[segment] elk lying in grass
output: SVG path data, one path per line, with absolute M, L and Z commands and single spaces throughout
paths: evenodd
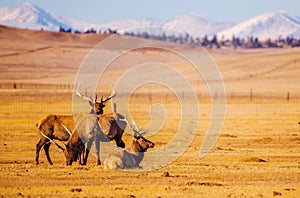
M 53 164 L 50 157 L 49 153 L 49 149 L 52 142 L 50 140 L 68 141 L 71 135 L 67 130 L 74 131 L 75 129 L 75 124 L 73 115 L 53 115 L 51 114 L 46 116 L 39 121 L 38 127 L 41 134 L 41 137 L 39 141 L 36 145 L 36 159 L 35 157 L 36 164 L 39 164 L 39 153 L 41 148 L 44 147 L 45 153 L 48 161 L 51 165 Z M 115 91 L 113 89 L 113 93 L 104 100 L 102 96 L 101 103 L 97 102 L 97 94 L 95 99 L 87 97 L 79 93 L 79 85 L 77 91 L 77 96 L 81 97 L 89 101 L 89 103 L 92 107 L 90 115 L 98 114 L 96 115 L 101 117 L 97 119 L 102 119 L 101 115 L 106 102 L 116 95 Z M 111 136 L 109 138 L 115 140 L 118 146 L 124 147 L 124 143 L 121 139 L 123 132 L 117 131 L 114 126 L 114 132 L 108 133 Z M 84 116 L 83 114 L 78 116 Z M 85 116 L 90 116 L 88 115 L 85 114 Z M 98 163 L 100 163 L 100 159 L 99 161 Z M 77 116 L 79 115 L 74 115 Z
M 104 160 L 104 168 L 107 169 L 122 169 L 141 168 L 140 164 L 144 157 L 144 152 L 146 152 L 148 148 L 152 148 L 154 147 L 154 143 L 149 140 L 148 140 L 142 136 L 146 133 L 141 133 L 141 131 L 133 121 L 135 128 L 130 125 L 126 119 L 125 119 L 128 125 L 133 129 L 134 133 L 134 139 L 131 144 L 129 148 L 126 149 L 118 148 L 112 153 Z

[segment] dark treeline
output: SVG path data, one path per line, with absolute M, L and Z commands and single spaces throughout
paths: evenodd
M 71 33 L 80 34 L 117 34 L 117 30 L 113 30 L 109 28 L 107 29 L 98 31 L 98 32 L 93 28 L 88 29 L 84 31 L 74 30 L 73 30 L 70 28 L 64 29 L 66 28 L 60 27 L 59 30 L 59 32 Z
M 146 32 L 142 33 L 130 33 L 126 32 L 125 35 L 140 37 L 147 39 L 159 40 L 177 43 L 182 44 L 186 44 L 195 47 L 220 48 L 248 49 L 255 48 L 272 48 L 295 47 L 300 47 L 300 39 L 296 39 L 292 37 L 285 37 L 287 38 L 280 37 L 277 39 L 269 39 L 262 41 L 257 38 L 253 37 L 249 37 L 246 39 L 239 38 L 234 36 L 230 39 L 226 39 L 222 38 L 220 39 L 216 36 L 205 36 L 202 38 L 195 38 L 187 34 L 183 36 L 176 36 L 172 35 L 167 37 L 165 33 L 160 36 L 156 36 L 150 35 Z
M 215 35 L 216 36 L 205 36 L 202 38 L 196 38 L 186 33 L 179 36 L 171 35 L 167 35 L 164 33 L 160 35 L 152 35 L 146 32 L 140 33 L 129 32 L 125 32 L 124 35 L 139 37 L 147 39 L 157 40 L 177 43 L 180 44 L 185 44 L 194 47 L 218 48 L 229 48 L 240 49 L 263 48 L 272 48 L 295 47 L 300 47 L 300 39 L 293 38 L 292 36 L 286 37 L 287 38 L 280 37 L 276 39 L 259 40 L 258 38 L 250 36 L 246 38 L 241 38 L 233 36 L 231 39 L 219 38 Z M 77 30 L 72 30 L 71 28 L 65 29 L 60 26 L 59 32 L 63 32 L 81 34 L 118 34 L 118 30 L 113 30 L 109 28 L 104 30 L 103 29 L 97 32 L 94 28 L 92 28 L 82 32 Z

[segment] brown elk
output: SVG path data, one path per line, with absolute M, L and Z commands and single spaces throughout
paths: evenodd
M 145 132 L 141 133 L 141 131 L 133 121 L 135 128 L 125 119 L 125 120 L 129 126 L 133 129 L 134 133 L 134 139 L 131 144 L 129 148 L 125 149 L 121 148 L 118 148 L 112 153 L 104 160 L 104 169 L 124 169 L 141 168 L 140 164 L 144 157 L 144 152 L 146 152 L 148 148 L 153 148 L 155 144 L 149 140 L 142 136 L 146 133 Z
M 100 147 L 100 141 L 107 142 L 113 140 L 114 140 L 117 146 L 123 148 L 125 147 L 125 144 L 122 139 L 123 134 L 126 127 L 126 121 L 125 123 L 124 118 L 125 117 L 120 114 L 116 113 L 109 113 L 111 114 L 107 114 L 97 115 L 97 118 L 98 122 L 96 126 L 95 124 L 94 135 L 91 137 L 84 137 L 85 136 L 81 133 L 85 133 L 86 129 L 80 130 L 77 128 L 78 133 L 80 131 L 80 137 L 83 137 L 83 140 L 87 143 L 86 146 L 86 150 L 83 165 L 86 165 L 90 149 L 93 142 L 95 142 L 95 150 L 97 157 L 97 164 L 99 165 L 101 164 L 100 159 L 99 149 Z M 73 143 L 78 144 L 78 141 L 74 140 L 70 140 L 70 147 L 71 147 Z M 72 163 L 73 159 L 68 159 L 67 158 L 67 165 L 69 160 L 70 166 Z M 72 149 L 65 151 L 69 153 L 72 152 Z
M 51 165 L 53 164 L 50 157 L 49 153 L 49 149 L 52 142 L 50 140 L 68 141 L 70 137 L 68 130 L 74 131 L 75 127 L 75 124 L 73 115 L 55 115 L 51 114 L 46 116 L 39 121 L 38 128 L 41 133 L 41 137 L 39 141 L 36 145 L 36 164 L 39 164 L 39 153 L 41 148 L 44 147 L 45 153 L 48 161 Z M 95 99 L 87 97 L 79 93 L 79 85 L 77 91 L 77 96 L 81 97 L 89 101 L 89 104 L 92 105 L 91 113 L 90 115 L 96 114 L 101 115 L 106 102 L 116 95 L 114 90 L 110 96 L 105 99 L 104 100 L 102 96 L 101 103 L 97 102 L 97 96 Z M 109 137 L 115 140 L 118 146 L 123 146 L 124 142 L 119 140 L 118 138 L 121 138 L 123 133 L 121 134 L 114 133 L 115 137 Z M 98 163 L 100 165 L 100 157 Z
M 98 161 L 98 164 L 102 164 L 100 162 L 99 147 L 100 149 L 100 141 L 106 142 L 111 140 L 115 140 L 115 141 L 118 146 L 125 147 L 125 145 L 121 138 L 127 123 L 124 122 L 124 118 L 121 114 L 114 113 L 110 114 L 97 115 L 98 121 L 94 128 L 91 128 L 91 126 L 94 126 L 90 121 L 94 118 L 89 118 L 87 122 L 82 122 L 74 131 L 65 145 L 63 148 L 53 141 L 52 142 L 56 144 L 59 148 L 63 150 L 66 158 L 66 165 L 72 165 L 73 161 L 77 161 L 77 159 L 83 159 L 83 164 L 86 164 L 92 142 L 95 142 L 96 153 Z M 79 158 L 84 152 L 85 147 L 83 142 L 87 143 L 86 153 L 84 158 Z
M 41 131 L 40 132 L 43 137 L 49 140 L 49 142 L 53 143 L 64 152 L 66 159 L 67 159 L 66 164 L 67 165 L 72 165 L 72 162 L 75 161 L 79 160 L 79 164 L 82 165 L 84 161 L 84 156 L 85 146 L 83 142 L 82 141 L 82 136 L 81 138 L 77 130 L 76 130 L 72 133 L 70 132 L 70 137 L 66 144 L 62 144 L 64 145 L 63 147 L 61 146 L 53 140 L 48 137 Z M 69 131 L 70 130 L 66 129 L 67 130 Z

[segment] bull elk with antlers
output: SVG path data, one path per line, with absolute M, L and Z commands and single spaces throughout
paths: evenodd
M 39 121 L 38 127 L 41 134 L 40 140 L 36 145 L 36 159 L 35 157 L 36 164 L 39 164 L 39 153 L 41 148 L 44 147 L 45 153 L 48 161 L 51 165 L 53 164 L 50 157 L 49 152 L 49 148 L 53 140 L 64 141 L 68 141 L 71 135 L 70 131 L 74 131 L 76 127 L 75 124 L 73 115 L 55 115 L 51 114 L 46 116 Z M 96 126 L 95 118 L 97 114 L 97 120 L 101 126 L 100 118 L 102 120 L 103 108 L 105 107 L 105 103 L 112 98 L 116 96 L 114 89 L 110 96 L 105 99 L 104 100 L 102 96 L 101 102 L 97 102 L 97 94 L 94 100 L 92 97 L 87 97 L 79 93 L 79 85 L 77 91 L 77 96 L 81 97 L 84 99 L 89 101 L 89 103 L 92 107 L 90 114 L 74 115 L 77 116 L 81 116 L 91 118 L 91 120 L 85 120 L 86 124 L 90 125 L 94 129 Z M 121 140 L 124 129 L 122 130 L 114 126 L 110 130 L 109 126 L 104 126 L 105 130 L 104 130 L 107 134 L 109 139 L 115 139 L 117 146 L 125 147 L 124 142 Z M 119 118 L 118 113 L 107 117 Z M 88 143 L 88 147 L 93 142 L 91 138 Z M 89 150 L 86 150 L 86 154 L 85 158 L 87 159 L 88 154 Z M 110 123 L 115 122 L 112 120 L 107 121 Z M 98 164 L 100 164 L 100 158 L 98 158 Z M 93 118 L 89 117 L 92 115 Z M 84 163 L 86 163 L 86 159 Z M 97 136 L 94 137 L 97 138 Z M 94 141 L 97 142 L 97 140 Z
M 119 114 L 107 114 L 109 115 L 103 114 L 105 115 L 99 115 L 101 118 L 98 120 L 100 124 L 95 126 L 97 127 L 100 126 L 100 128 L 91 129 L 86 127 L 85 125 L 79 125 L 75 130 L 70 137 L 69 141 L 65 144 L 64 148 L 59 146 L 58 147 L 63 150 L 66 158 L 66 165 L 72 165 L 73 161 L 77 161 L 77 159 L 83 159 L 79 157 L 84 153 L 85 148 L 83 142 L 87 142 L 86 153 L 82 163 L 86 164 L 89 153 L 90 148 L 93 141 L 95 142 L 97 158 L 100 165 L 100 158 L 99 153 L 100 141 L 106 142 L 112 140 L 114 137 L 117 145 L 125 146 L 124 142 L 121 139 L 123 133 L 127 123 L 123 121 L 124 117 Z M 91 130 L 91 133 L 86 132 Z M 117 142 L 118 139 L 121 142 Z
M 100 129 L 94 127 L 98 127 L 97 120 L 97 118 L 87 116 L 89 117 L 83 117 L 83 119 L 81 122 L 79 127 L 83 127 L 85 131 L 81 136 L 80 136 L 76 128 L 73 133 L 66 127 L 63 125 L 65 129 L 70 135 L 70 136 L 66 144 L 63 144 L 63 146 L 60 146 L 56 141 L 52 139 L 47 136 L 41 131 L 40 132 L 43 138 L 47 139 L 49 141 L 48 144 L 51 143 L 55 144 L 55 145 L 63 151 L 66 157 L 67 161 L 66 165 L 71 165 L 73 161 L 77 161 L 79 158 L 79 164 L 84 164 L 85 160 L 84 155 L 85 146 L 83 140 L 91 139 L 95 139 L 95 131 L 99 130 Z M 96 150 L 100 148 L 96 147 Z M 73 151 L 71 152 L 68 151 Z
M 146 133 L 145 132 L 141 132 L 141 129 L 133 122 L 134 127 L 128 122 L 125 117 L 124 121 L 133 129 L 134 133 L 134 139 L 131 144 L 129 148 L 125 149 L 121 148 L 118 148 L 112 153 L 104 160 L 104 168 L 107 169 L 123 169 L 140 168 L 140 164 L 144 157 L 144 153 L 146 152 L 148 148 L 153 148 L 155 144 L 149 140 L 142 136 Z
M 105 106 L 106 102 L 110 100 L 112 98 L 116 96 L 116 93 L 114 89 L 113 90 L 110 96 L 104 99 L 102 95 L 101 100 L 100 102 L 97 102 L 97 94 L 95 94 L 95 98 L 91 97 L 84 96 L 84 95 L 79 92 L 79 85 L 76 92 L 76 95 L 80 97 L 81 97 L 89 102 L 89 103 L 92 108 L 90 112 L 92 114 L 96 114 L 98 115 L 103 114 L 103 109 Z

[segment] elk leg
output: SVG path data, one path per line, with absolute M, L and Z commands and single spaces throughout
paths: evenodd
M 38 143 L 36 145 L 36 159 L 35 157 L 36 164 L 39 164 L 39 154 L 40 150 L 46 142 L 45 140 L 40 139 Z
M 49 153 L 49 149 L 51 144 L 51 142 L 46 142 L 48 143 L 44 144 L 44 149 L 47 159 L 51 166 L 52 164 L 53 166 L 53 164 L 50 157 Z
M 80 165 L 83 165 L 85 157 L 85 146 L 81 152 L 80 157 Z
M 82 159 L 81 156 L 82 158 L 82 153 L 80 153 L 78 157 L 78 165 L 82 165 Z
M 115 142 L 118 147 L 125 148 L 125 144 L 122 139 L 122 136 L 124 131 L 118 131 L 118 132 L 115 136 L 114 138 Z
M 86 165 L 87 163 L 88 156 L 90 151 L 93 140 L 94 139 L 90 139 L 87 144 L 86 149 L 86 153 L 84 157 L 83 165 Z
M 100 148 L 100 140 L 95 140 L 95 149 L 97 160 L 97 165 L 101 165 L 100 156 L 100 152 L 99 154 Z
M 77 159 L 78 157 L 78 165 L 82 165 L 82 149 L 78 154 Z

